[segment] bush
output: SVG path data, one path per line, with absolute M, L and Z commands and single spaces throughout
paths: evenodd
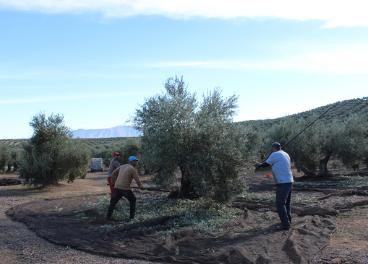
M 6 169 L 5 166 L 10 162 L 11 158 L 10 153 L 8 147 L 4 144 L 0 144 L 0 172 L 4 173 Z
M 22 159 L 21 157 L 20 178 L 24 179 L 26 184 L 38 186 L 44 186 L 58 183 L 58 181 L 67 179 L 70 183 L 78 177 L 83 177 L 86 175 L 88 163 L 90 162 L 90 155 L 87 147 L 81 139 L 72 139 L 72 135 L 69 129 L 64 124 L 62 116 L 56 115 L 52 115 L 46 118 L 45 114 L 35 115 L 30 123 L 34 130 L 33 136 L 29 139 L 29 144 L 25 144 Z

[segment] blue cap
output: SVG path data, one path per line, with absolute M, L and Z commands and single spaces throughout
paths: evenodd
M 281 144 L 277 142 L 274 142 L 271 146 L 271 148 L 281 148 Z
M 130 163 L 132 161 L 136 161 L 134 160 L 139 161 L 139 159 L 138 159 L 134 156 L 130 156 L 129 159 Z

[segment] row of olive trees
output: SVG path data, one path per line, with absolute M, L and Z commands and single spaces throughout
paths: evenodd
M 335 120 L 328 122 L 321 120 L 306 130 L 284 148 L 289 153 L 298 170 L 302 170 L 306 175 L 329 175 L 328 166 L 328 162 L 332 159 L 341 161 L 343 165 L 354 169 L 359 168 L 360 163 L 365 163 L 368 167 L 368 129 L 366 125 L 366 121 L 363 117 L 353 114 L 346 118 L 343 122 Z M 309 123 L 314 118 L 305 119 L 301 118 L 296 122 L 294 118 L 289 117 L 271 128 L 269 132 L 264 134 L 264 149 L 274 141 L 278 141 L 282 144 L 285 143 Z
M 139 149 L 141 148 L 139 139 L 135 138 L 125 140 L 123 144 L 111 145 L 105 145 L 101 148 L 90 148 L 82 139 L 72 139 L 72 135 L 70 130 L 64 123 L 63 116 L 56 115 L 52 115 L 48 117 L 44 113 L 34 116 L 30 124 L 34 128 L 34 132 L 28 143 L 23 144 L 22 149 L 16 150 L 11 149 L 4 144 L 0 144 L 0 172 L 4 172 L 12 167 L 16 170 L 21 163 L 20 172 L 20 178 L 24 179 L 26 184 L 38 186 L 44 186 L 57 183 L 62 180 L 74 181 L 77 177 L 83 178 L 86 174 L 91 157 L 102 157 L 106 166 L 108 166 L 112 157 L 113 152 L 117 151 L 121 153 L 120 160 L 121 163 L 127 163 L 130 155 L 138 156 Z M 141 164 L 139 169 L 144 169 Z

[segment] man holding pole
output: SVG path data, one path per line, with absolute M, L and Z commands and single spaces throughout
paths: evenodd
M 276 184 L 277 188 L 276 193 L 276 205 L 278 214 L 282 224 L 281 228 L 288 230 L 291 228 L 291 206 L 290 208 L 291 201 L 291 197 L 293 180 L 293 176 L 291 170 L 291 164 L 289 155 L 281 149 L 281 145 L 277 142 L 272 144 L 271 148 L 273 152 L 265 162 L 260 163 L 256 166 L 256 170 L 262 167 L 272 166 L 272 170 Z
M 138 185 L 140 189 L 145 189 L 141 182 L 137 171 L 135 168 L 138 163 L 138 159 L 132 155 L 129 159 L 129 163 L 121 166 L 113 171 L 111 181 L 114 186 L 114 192 L 113 196 L 110 201 L 110 204 L 108 210 L 106 219 L 110 221 L 115 206 L 123 196 L 127 198 L 130 203 L 130 219 L 134 219 L 135 215 L 136 203 L 136 198 L 134 194 L 131 189 L 130 185 L 134 179 Z

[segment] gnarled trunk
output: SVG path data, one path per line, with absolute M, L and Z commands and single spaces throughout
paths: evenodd
M 185 196 L 192 196 L 194 193 L 193 179 L 196 177 L 197 177 L 198 173 L 196 168 L 194 165 L 188 166 L 190 165 L 182 165 L 184 166 L 180 166 L 181 174 L 182 172 L 181 183 L 181 193 Z
M 330 151 L 326 154 L 325 158 L 324 158 L 320 160 L 319 171 L 318 175 L 321 176 L 329 175 L 332 174 L 328 171 L 327 167 L 327 164 L 332 154 L 332 151 Z
M 317 176 L 316 175 L 315 173 L 309 170 L 303 166 L 300 166 L 302 172 L 304 172 L 304 176 L 313 177 Z

